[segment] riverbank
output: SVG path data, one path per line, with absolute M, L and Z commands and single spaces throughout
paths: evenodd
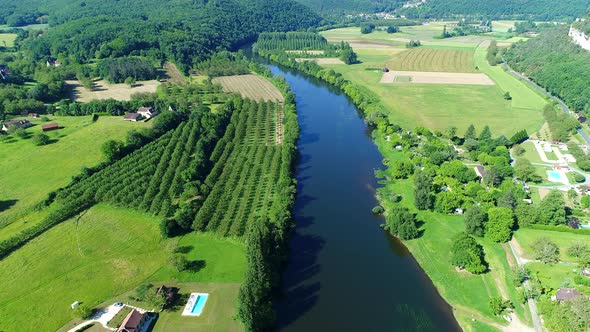
M 508 322 L 490 313 L 488 307 L 489 297 L 502 296 L 516 304 L 516 316 L 519 321 L 529 322 L 528 312 L 518 301 L 516 290 L 511 280 L 510 267 L 504 250 L 501 245 L 481 240 L 491 267 L 491 272 L 478 276 L 456 271 L 444 257 L 449 257 L 450 239 L 456 233 L 463 231 L 462 217 L 452 216 L 431 212 L 419 213 L 419 218 L 425 222 L 421 229 L 424 235 L 420 238 L 406 242 L 407 247 L 443 297 L 453 308 L 453 314 L 464 331 L 495 331 L 499 329 L 509 331 Z M 364 114 L 367 122 L 377 128 L 388 125 L 389 120 L 385 115 L 385 107 L 381 104 L 380 99 L 369 91 L 349 81 L 344 81 L 340 74 L 310 63 L 302 64 L 286 60 L 281 63 L 316 77 L 341 89 Z M 402 203 L 411 206 L 413 192 L 411 181 L 379 181 L 384 187 L 380 189 L 378 197 L 388 197 L 383 193 L 394 192 L 403 196 Z M 391 161 L 396 158 L 402 158 L 403 154 L 393 147 L 385 143 L 385 135 L 376 129 L 372 135 L 382 156 Z M 271 60 L 282 60 L 271 56 Z

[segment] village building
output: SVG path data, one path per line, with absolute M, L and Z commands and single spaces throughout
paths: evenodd
M 129 113 L 125 115 L 124 120 L 127 121 L 131 121 L 136 122 L 142 119 L 142 116 L 138 113 Z
M 126 317 L 121 325 L 117 330 L 117 332 L 136 332 L 141 331 L 144 325 L 148 319 L 146 314 L 143 314 L 138 311 L 133 309 Z
M 34 118 L 38 118 L 39 117 L 38 113 L 28 113 L 28 117 Z
M 32 124 L 26 119 L 22 119 L 18 120 L 15 120 L 4 122 L 2 126 L 2 131 L 6 132 L 12 127 L 24 128 L 28 128 L 32 126 Z
M 148 119 L 149 119 L 156 116 L 159 113 L 152 107 L 140 107 L 137 111 L 136 113 L 142 116 L 143 118 Z
M 53 58 L 49 58 L 46 62 L 46 66 L 48 67 L 52 66 L 54 67 L 58 67 L 62 65 L 61 61 L 58 60 Z
M 553 299 L 559 302 L 571 301 L 572 300 L 582 295 L 576 290 L 572 288 L 560 288 L 556 293 L 556 294 Z
M 44 131 L 50 131 L 59 129 L 59 124 L 57 123 L 52 123 L 50 124 L 46 124 L 41 126 L 43 132 Z

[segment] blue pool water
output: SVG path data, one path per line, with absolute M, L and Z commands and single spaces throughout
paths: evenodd
M 548 171 L 548 177 L 550 181 L 555 182 L 564 182 L 562 174 L 560 172 L 552 171 Z
M 198 295 L 194 305 L 191 311 L 192 314 L 199 315 L 201 314 L 207 300 L 208 296 L 208 294 L 200 294 L 202 295 Z

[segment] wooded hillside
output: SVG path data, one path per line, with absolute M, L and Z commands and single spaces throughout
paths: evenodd
M 508 50 L 504 56 L 509 65 L 516 71 L 521 72 L 552 93 L 565 101 L 569 106 L 578 111 L 588 112 L 590 105 L 590 67 L 590 53 L 572 42 L 568 35 L 567 26 L 557 29 L 544 31 L 539 38 L 535 38 L 525 42 L 516 43 L 513 47 Z
M 503 18 L 508 18 L 521 19 L 530 18 L 538 20 L 574 19 L 582 15 L 590 5 L 590 0 L 566 0 L 562 1 L 542 0 L 515 0 L 511 1 L 499 0 L 478 1 L 472 0 L 428 0 L 426 3 L 419 6 L 405 9 L 401 11 L 410 18 L 434 18 L 451 17 L 465 15 L 472 15 L 477 16 L 481 15 L 496 19 Z
M 265 31 L 286 31 L 309 27 L 320 23 L 320 18 L 309 9 L 292 1 L 233 0 L 199 1 L 167 0 L 155 2 L 150 0 L 84 0 L 52 0 L 48 1 L 28 0 L 23 3 L 9 0 L 0 0 L 0 23 L 22 25 L 47 20 L 52 28 L 47 33 L 27 41 L 24 46 L 34 60 L 42 60 L 49 56 L 65 55 L 75 62 L 85 62 L 94 59 L 132 55 L 140 55 L 160 60 L 171 59 L 185 72 L 194 64 L 201 61 L 220 49 L 234 49 L 255 38 L 258 33 Z

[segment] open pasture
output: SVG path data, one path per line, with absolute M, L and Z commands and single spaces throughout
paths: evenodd
M 14 42 L 16 39 L 17 35 L 12 33 L 0 33 L 0 47 L 12 47 L 14 46 Z
M 386 63 L 389 70 L 402 71 L 445 72 L 470 73 L 476 72 L 473 62 L 473 50 L 467 50 L 441 49 L 423 48 L 417 48 L 402 52 L 394 56 L 391 60 Z
M 228 298 L 218 299 L 207 304 L 220 309 L 224 316 L 212 314 L 206 324 L 225 326 L 221 322 L 233 313 L 238 284 L 243 278 L 246 263 L 244 244 L 228 239 L 221 239 L 211 234 L 190 233 L 180 238 L 162 239 L 159 229 L 159 219 L 150 215 L 126 209 L 99 204 L 78 216 L 55 227 L 27 244 L 0 262 L 0 282 L 11 286 L 4 290 L 0 299 L 0 331 L 55 331 L 72 318 L 71 302 L 80 301 L 92 307 L 96 306 L 108 300 L 129 300 L 116 297 L 129 291 L 143 283 L 193 282 L 206 283 L 231 283 L 227 292 L 227 287 L 208 285 L 206 290 Z M 178 272 L 168 264 L 169 254 L 166 248 L 175 241 L 183 254 L 195 267 L 187 271 Z M 75 326 L 74 321 L 67 326 Z
M 0 143 L 0 184 L 0 201 L 11 202 L 8 206 L 0 206 L 0 238 L 8 237 L 9 233 L 13 234 L 26 224 L 31 225 L 37 218 L 39 213 L 28 213 L 31 207 L 46 197 L 48 193 L 66 185 L 71 181 L 71 177 L 78 174 L 83 166 L 92 167 L 103 161 L 101 146 L 108 139 L 123 140 L 127 132 L 133 129 L 144 128 L 152 123 L 132 123 L 122 120 L 122 117 L 102 116 L 95 122 L 91 122 L 91 116 L 49 116 L 50 121 L 57 123 L 64 128 L 46 133 L 52 140 L 50 144 L 42 146 L 35 146 L 30 139 L 23 139 L 17 138 Z M 43 122 L 39 119 L 29 119 L 35 126 L 27 129 L 28 133 L 33 134 L 41 131 L 41 126 Z M 16 221 L 18 225 L 7 225 Z
M 427 84 L 454 84 L 477 85 L 494 85 L 494 82 L 484 74 L 480 73 L 456 73 L 434 72 L 395 71 L 391 71 L 387 73 L 384 73 L 380 83 L 411 83 L 418 84 L 422 83 Z
M 96 81 L 94 82 L 94 86 L 91 90 L 84 88 L 78 80 L 67 80 L 66 83 L 70 90 L 70 96 L 73 100 L 84 103 L 93 100 L 115 99 L 116 100 L 130 100 L 133 93 L 154 93 L 161 82 L 155 80 L 137 82 L 133 87 L 123 83 L 117 84 L 111 84 L 104 80 Z
M 254 75 L 236 75 L 232 76 L 218 77 L 213 79 L 213 83 L 220 84 L 225 92 L 236 93 L 240 94 L 242 97 L 257 101 L 277 101 L 282 102 L 284 99 L 280 91 L 269 81 L 261 77 Z

